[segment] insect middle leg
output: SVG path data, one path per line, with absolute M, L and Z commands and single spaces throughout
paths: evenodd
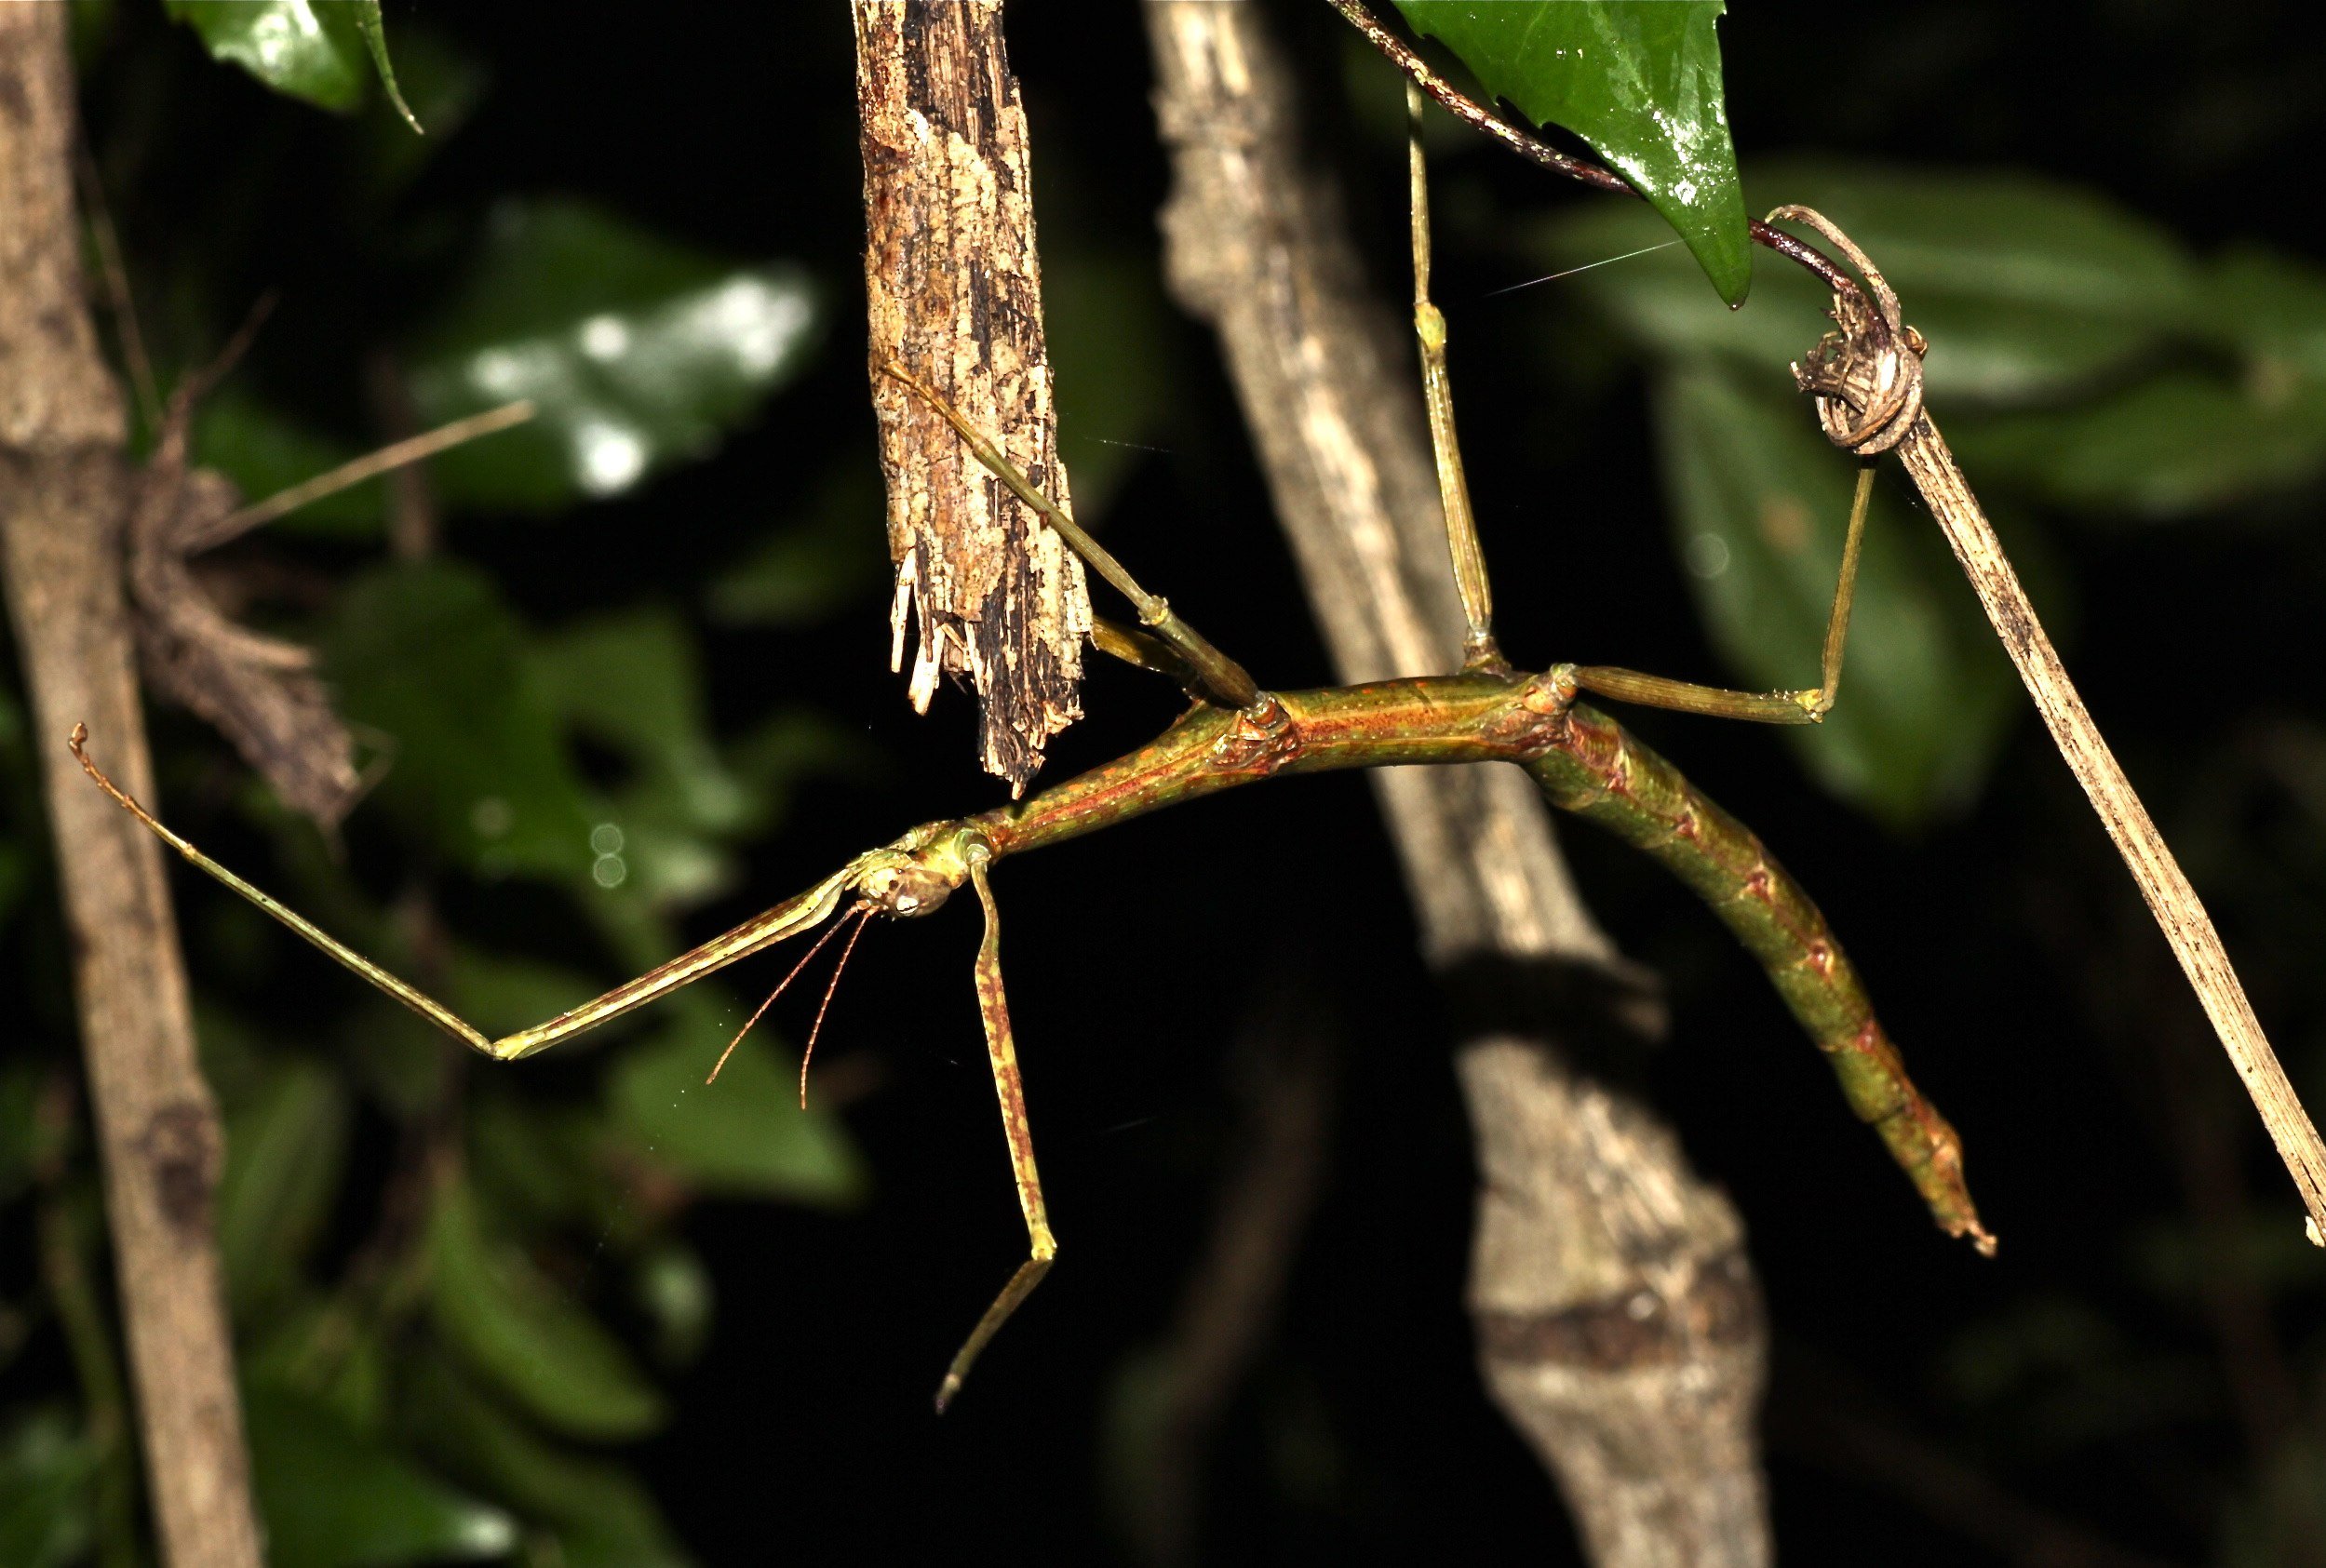
M 949 1366 L 934 1400 L 941 1414 L 958 1393 L 977 1356 L 1051 1268 L 1058 1249 L 1048 1221 L 1037 1170 L 1000 963 L 998 910 L 988 879 L 990 851 L 980 842 L 968 851 L 969 872 L 985 914 L 985 930 L 976 962 L 975 988 L 1015 1185 L 1029 1240 L 1029 1253 L 976 1324 Z
M 1410 223 L 1414 277 L 1414 323 L 1421 352 L 1426 405 L 1450 552 L 1466 620 L 1465 664 L 1469 667 L 1493 666 L 1501 661 L 1491 630 L 1491 596 L 1457 437 L 1446 364 L 1445 318 L 1430 298 L 1431 247 L 1426 174 L 1420 132 L 1423 100 L 1419 89 L 1408 82 Z M 1694 713 L 1768 723 L 1819 723 L 1835 702 L 1873 476 L 1871 464 L 1861 469 L 1822 651 L 1820 686 L 1807 690 L 1753 692 L 1711 687 L 1611 666 L 1577 666 L 1572 672 L 1577 687 L 1612 699 Z
M 1820 723 L 1837 698 L 1864 523 L 1870 502 L 1875 470 L 1869 462 L 1861 467 L 1849 522 L 1835 593 L 1822 651 L 1820 686 L 1806 690 L 1754 692 L 1716 688 L 1608 666 L 1579 666 L 1572 673 L 1578 688 L 1615 700 L 1702 715 L 1776 724 Z

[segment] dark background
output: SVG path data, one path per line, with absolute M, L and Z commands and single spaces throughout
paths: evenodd
M 1126 1367 L 1163 1335 L 1236 1153 L 1256 1038 L 1295 1016 L 1332 1056 L 1330 1163 L 1261 1352 L 1221 1421 L 1204 1475 L 1203 1555 L 1228 1560 L 1576 1559 L 1550 1483 L 1481 1394 L 1461 1302 L 1472 1171 L 1442 1019 L 1367 787 L 1351 776 L 1246 792 L 1009 865 L 1002 879 L 1015 1012 L 1062 1265 L 941 1422 L 927 1411 L 936 1373 L 1022 1246 L 970 998 L 971 918 L 872 932 L 835 1005 L 818 1061 L 870 1085 L 845 1111 L 876 1183 L 856 1213 L 708 1202 L 683 1220 L 717 1281 L 709 1347 L 672 1381 L 676 1420 L 630 1455 L 704 1562 L 926 1552 L 1073 1561 L 1129 1555 L 1110 1498 Z M 2002 1252 L 1990 1263 L 1936 1234 L 1748 960 L 1675 883 L 1587 828 L 1564 833 L 1592 908 L 1666 987 L 1669 1044 L 1623 1063 L 1744 1213 L 1776 1344 L 1768 1446 L 1778 1541 L 1790 1561 L 2031 1562 L 2048 1527 L 2168 1561 L 2300 1561 L 2321 1470 L 2318 1264 L 2265 1245 L 2222 1290 L 2160 1287 L 2158 1237 L 2292 1236 L 2299 1208 L 2131 890 L 2030 712 L 1969 811 L 1901 836 L 1834 801 L 1769 733 L 1657 715 L 1636 727 L 1764 837 L 1825 906 L 1923 1086 L 1964 1133 L 1970 1177 Z M 918 720 L 889 673 L 858 307 L 861 222 L 849 34 L 843 7 L 564 9 L 390 4 L 388 27 L 424 23 L 487 63 L 489 95 L 403 198 L 405 211 L 468 222 L 506 191 L 576 193 L 707 249 L 804 261 L 834 304 L 817 364 L 711 460 L 550 523 L 462 524 L 446 540 L 541 623 L 647 596 L 690 604 L 758 529 L 795 521 L 841 466 L 856 475 L 864 588 L 799 632 L 703 625 L 721 729 L 803 699 L 863 732 L 878 771 L 808 790 L 737 891 L 690 921 L 706 935 L 908 823 L 998 799 L 973 764 L 970 699 L 949 690 Z M 1741 156 L 1792 150 L 2042 171 L 2106 194 L 2205 249 L 2232 237 L 2309 245 L 2326 58 L 2280 5 L 2117 0 L 1835 7 L 1755 0 L 1723 22 L 1730 114 Z M 2055 583 L 2084 693 L 2209 898 L 2298 1085 L 2324 1083 L 2316 931 L 2325 856 L 2316 617 L 2326 585 L 2314 489 L 2169 527 L 2054 527 Z M 1445 143 L 1438 294 L 1452 321 L 1464 441 L 1511 653 L 1721 677 L 1670 549 L 1641 384 L 1619 368 L 1559 286 L 1485 297 L 1541 270 L 1507 239 L 1521 219 L 1593 200 L 1490 148 Z M 1082 376 L 1161 370 L 1169 406 L 1102 516 L 1109 545 L 1269 685 L 1329 678 L 1210 341 L 1162 302 L 1153 216 L 1165 193 L 1137 7 L 1023 0 L 1008 16 L 1034 141 L 1044 255 L 1127 258 L 1158 328 L 1116 346 L 1103 319 L 1051 322 L 1069 428 Z M 215 321 L 266 287 L 284 301 L 247 374 L 355 436 L 365 422 L 351 363 L 430 299 L 439 278 L 376 246 L 398 210 L 347 221 L 327 119 L 204 62 L 182 33 L 127 1 L 87 83 L 92 141 L 133 173 L 116 214 L 151 294 L 182 273 Z M 1386 296 L 1405 288 L 1393 78 L 1320 6 L 1270 5 Z M 1148 677 L 1102 666 L 1047 777 L 1112 756 L 1168 722 L 1176 696 Z M 336 971 L 293 960 L 246 1008 L 285 1032 L 352 1004 Z M 510 892 L 445 878 L 444 918 L 554 947 Z M 357 812 L 347 834 L 357 872 L 389 888 L 402 851 Z M 164 747 L 235 768 L 217 742 L 181 715 L 160 719 Z M 376 1181 L 390 1156 L 376 1133 L 355 1168 Z M 182 881 L 190 926 L 222 896 Z M 2232 1520 L 2279 1520 L 2247 1551 Z M 553 1096 L 571 1065 L 527 1065 Z M 180 823 L 231 851 L 234 827 Z

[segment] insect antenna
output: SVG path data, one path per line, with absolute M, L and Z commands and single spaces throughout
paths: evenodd
M 706 1080 L 706 1086 L 715 1082 L 720 1071 L 742 1039 L 814 958 L 840 931 L 848 920 L 844 918 L 831 924 L 774 988 L 726 1046 Z M 857 908 L 868 914 L 870 905 L 859 905 Z
M 846 944 L 831 975 L 803 1050 L 800 1074 L 800 1103 L 802 1110 L 807 1109 L 809 1065 L 827 1012 L 855 945 L 867 928 L 874 906 L 867 903 L 857 905 L 857 922 Z

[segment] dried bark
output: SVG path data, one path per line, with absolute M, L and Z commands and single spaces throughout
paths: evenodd
M 881 372 L 893 360 L 926 377 L 1062 507 L 1071 504 L 1056 449 L 1050 369 L 1046 358 L 1026 120 L 1003 47 L 999 0 L 853 0 L 865 184 L 870 370 L 889 503 L 889 544 L 897 577 L 892 617 L 892 667 L 902 667 L 908 619 L 919 620 L 908 695 L 925 713 L 940 674 L 966 676 L 980 696 L 982 764 L 1019 793 L 1040 766 L 1047 740 L 1081 717 L 1079 686 L 1091 611 L 1082 567 L 1041 519 L 970 461 L 939 415 Z
M 261 1561 L 211 1208 L 224 1146 L 215 1106 L 197 1066 L 187 988 L 157 843 L 82 779 L 62 745 L 71 724 L 87 721 L 128 786 L 149 794 L 153 784 L 138 698 L 131 626 L 121 591 L 122 533 L 130 496 L 119 393 L 98 351 L 81 287 L 70 163 L 74 114 L 63 7 L 0 5 L 0 546 L 8 605 L 32 701 L 74 961 L 74 974 L 149 1486 L 163 1558 L 176 1568 L 242 1568 Z
M 1765 1329 L 1734 1207 L 1692 1173 L 1650 1109 L 1575 1068 L 1565 1052 L 1588 1030 L 1643 1024 L 1637 983 L 1576 896 L 1532 785 L 1513 769 L 1390 769 L 1375 775 L 1434 964 L 1476 1022 L 1460 1048 L 1459 1068 L 1478 1140 L 1481 1194 L 1470 1295 L 1486 1385 L 1560 1482 L 1593 1561 L 1604 1568 L 1765 1564 L 1771 1555 L 1753 1422 L 1767 1366 Z M 1162 134 L 1173 155 L 1175 190 L 1163 216 L 1173 288 L 1187 309 L 1216 325 L 1272 492 L 1341 678 L 1351 681 L 1454 667 L 1462 629 L 1409 348 L 1365 288 L 1328 188 L 1300 165 L 1290 78 L 1254 7 L 1172 0 L 1148 7 Z M 1558 1005 L 1513 1019 L 1511 997 L 1529 993 Z

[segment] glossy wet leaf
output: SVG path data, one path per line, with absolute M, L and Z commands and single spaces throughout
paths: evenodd
M 446 454 L 432 469 L 448 502 L 487 508 L 550 512 L 575 499 L 625 493 L 661 468 L 705 454 L 798 371 L 812 342 L 819 313 L 805 273 L 790 264 L 742 265 L 681 247 L 591 207 L 571 202 L 508 201 L 492 213 L 485 245 L 448 310 L 424 330 L 410 382 L 414 401 L 429 425 L 526 397 L 536 405 L 537 418 L 520 430 Z
M 854 1202 L 865 1192 L 866 1177 L 854 1147 L 828 1113 L 798 1105 L 797 1059 L 772 1044 L 765 1021 L 739 1045 L 714 1084 L 704 1079 L 748 1011 L 733 1003 L 722 1009 L 691 997 L 674 1005 L 678 1018 L 650 1040 L 625 1051 L 608 1077 L 609 1109 L 615 1123 L 653 1159 L 705 1192 L 827 1205 Z M 828 1026 L 843 1027 L 852 998 L 844 983 Z M 754 982 L 767 964 L 796 962 L 796 942 L 753 968 Z M 858 1018 L 868 1016 L 878 998 L 857 994 Z M 778 967 L 763 982 L 771 987 L 785 971 Z
M 17 1568 L 62 1568 L 84 1561 L 93 1535 L 91 1481 L 98 1467 L 98 1456 L 83 1435 L 76 1416 L 61 1408 L 45 1407 L 22 1414 L 0 1437 L 0 1561 Z
M 681 1550 L 651 1494 L 624 1467 L 570 1452 L 545 1440 L 433 1357 L 418 1363 L 408 1381 L 418 1418 L 448 1465 L 503 1501 L 523 1518 L 535 1560 L 555 1561 L 566 1568 L 689 1568 L 692 1560 Z M 553 1541 L 555 1556 L 537 1548 Z
M 316 1061 L 295 1058 L 273 1065 L 251 1094 L 227 1110 L 227 1160 L 217 1194 L 217 1237 L 237 1313 L 246 1313 L 292 1280 L 331 1211 L 344 1163 L 350 1111 L 347 1094 L 338 1077 Z
M 488 578 L 470 567 L 438 560 L 381 568 L 361 578 L 343 598 L 325 641 L 326 662 L 346 717 L 385 739 L 388 765 L 375 798 L 425 836 L 432 847 L 485 876 L 527 872 L 585 878 L 591 863 L 590 834 L 599 819 L 566 753 L 558 717 L 529 660 L 526 633 Z
M 386 44 L 380 0 L 337 0 L 352 12 L 356 27 L 389 101 L 401 117 L 414 133 L 423 133 L 423 127 L 406 100 L 398 84 Z
M 453 1179 L 441 1186 L 429 1233 L 430 1296 L 434 1321 L 445 1338 L 477 1372 L 547 1426 L 572 1436 L 602 1441 L 639 1437 L 661 1424 L 665 1402 L 611 1333 L 566 1292 L 542 1274 L 518 1249 L 489 1232 L 469 1183 Z
M 168 16 L 192 27 L 214 59 L 238 66 L 277 92 L 334 111 L 350 111 L 361 103 L 366 74 L 365 42 L 356 13 L 368 9 L 376 26 L 379 0 L 163 0 Z
M 327 1411 L 290 1392 L 262 1387 L 250 1389 L 245 1403 L 254 1491 L 267 1533 L 268 1561 L 276 1568 L 379 1568 L 496 1559 L 517 1545 L 516 1522 L 502 1509 L 464 1494 L 381 1441 L 346 1427 Z
M 1668 371 L 1655 385 L 1655 418 L 1680 553 L 1727 676 L 1755 690 L 1814 686 L 1856 470 L 1808 423 L 1786 391 L 1753 392 L 1725 369 L 1705 365 Z M 1897 487 L 1883 485 L 1869 516 L 1840 701 L 1822 725 L 1788 731 L 1810 771 L 1831 791 L 1892 824 L 1911 824 L 1966 801 L 1979 784 L 2016 704 L 2012 673 L 1929 519 L 1899 503 Z
M 1494 95 L 1511 102 L 1539 124 L 1560 126 L 1577 134 L 1634 186 L 1679 235 L 1723 300 L 1732 306 L 1743 302 L 1752 280 L 1747 220 L 1727 116 L 1716 22 L 1727 9 L 1722 0 L 1395 0 L 1414 27 L 1443 41 Z
M 1756 211 L 1785 202 L 1815 207 L 1851 234 L 1900 294 L 1907 319 L 1929 340 L 1925 385 L 1937 405 L 2049 403 L 2095 385 L 2203 321 L 2197 271 L 2178 244 L 2162 229 L 2083 189 L 2016 174 L 1963 175 L 1808 160 L 1757 161 L 1744 171 Z M 1756 294 L 1751 307 L 1732 314 L 1705 297 L 1675 250 L 1632 254 L 1666 238 L 1649 216 L 1619 204 L 1591 204 L 1541 226 L 1533 255 L 1544 274 L 1588 267 L 1536 288 L 1575 293 L 1612 318 L 1633 339 L 1671 357 L 1716 353 L 1780 377 L 1829 327 L 1825 288 L 1793 263 L 1756 248 Z

